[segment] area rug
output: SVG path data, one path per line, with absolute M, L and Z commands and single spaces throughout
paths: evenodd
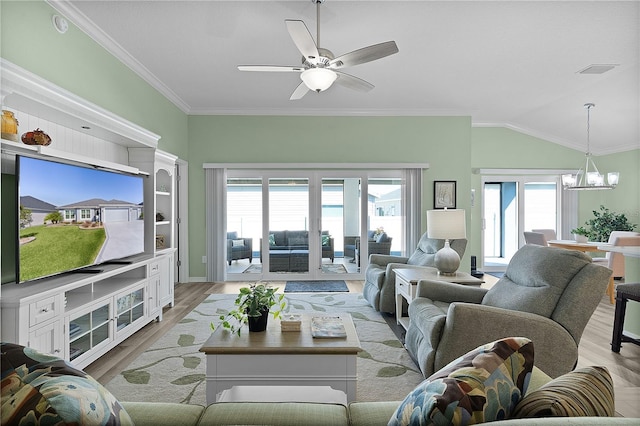
M 315 281 L 286 281 L 284 292 L 288 293 L 324 292 L 350 292 L 344 280 L 317 280 Z
M 233 307 L 234 294 L 218 295 L 211 295 L 142 354 L 106 385 L 116 398 L 123 401 L 168 402 L 206 404 L 205 355 L 198 350 L 210 335 L 209 323 Z M 285 296 L 288 302 L 287 312 L 321 313 L 344 312 L 351 314 L 363 349 L 357 360 L 357 401 L 370 401 L 402 400 L 423 378 L 418 369 L 382 317 L 365 301 L 360 293 L 317 293 L 313 294 L 289 294 Z
M 323 264 L 322 269 L 323 273 L 347 273 L 346 268 L 341 264 Z M 262 264 L 253 264 L 243 271 L 243 273 L 262 273 Z M 285 274 L 286 272 L 275 272 L 277 273 L 281 273 Z

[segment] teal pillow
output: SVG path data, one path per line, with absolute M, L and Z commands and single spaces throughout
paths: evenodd
M 322 235 L 322 246 L 328 246 L 330 241 L 330 236 L 328 235 Z
M 378 235 L 375 240 L 377 244 L 378 243 L 383 243 L 388 241 L 388 237 L 386 233 L 384 232 L 379 234 Z
M 3 424 L 32 424 L 49 425 L 66 424 L 89 425 L 133 425 L 132 420 L 122 406 L 109 391 L 89 375 L 56 357 L 40 353 L 30 348 L 8 343 L 2 343 L 1 351 L 2 383 L 1 411 Z
M 275 246 L 276 244 L 275 239 L 275 235 L 273 234 L 269 234 L 269 245 L 271 246 Z
M 428 378 L 419 385 L 405 398 L 389 421 L 388 425 L 439 425 L 444 424 L 467 425 L 507 419 L 525 393 L 531 376 L 534 355 L 533 344 L 530 340 L 522 337 L 510 337 L 481 346 L 452 362 Z

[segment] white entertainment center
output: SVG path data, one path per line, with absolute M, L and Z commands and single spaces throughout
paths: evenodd
M 175 165 L 177 157 L 157 149 L 159 136 L 89 102 L 1 58 L 2 109 L 12 110 L 20 122 L 19 134 L 38 128 L 46 131 L 53 140 L 50 146 L 30 146 L 10 140 L 1 140 L 3 174 L 11 174 L 12 160 L 17 155 L 47 158 L 147 176 L 144 185 L 144 253 L 116 262 L 98 265 L 90 271 L 58 275 L 24 283 L 5 283 L 0 288 L 2 341 L 17 343 L 59 356 L 82 368 L 91 363 L 151 321 L 161 320 L 163 307 L 174 304 L 175 260 Z

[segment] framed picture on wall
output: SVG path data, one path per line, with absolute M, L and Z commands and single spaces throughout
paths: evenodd
M 456 181 L 434 181 L 434 209 L 440 209 L 449 208 L 456 209 Z

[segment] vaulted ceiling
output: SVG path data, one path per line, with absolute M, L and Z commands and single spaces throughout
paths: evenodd
M 472 116 L 473 126 L 503 126 L 583 151 L 586 147 L 586 102 L 597 104 L 591 111 L 591 150 L 597 155 L 640 148 L 640 1 L 362 1 L 326 0 L 320 7 L 321 46 L 338 55 L 379 42 L 395 40 L 400 52 L 376 61 L 344 69 L 348 73 L 372 83 L 376 88 L 364 94 L 335 84 L 325 92 L 308 94 L 297 102 L 288 99 L 300 81 L 298 73 L 262 73 L 238 71 L 237 65 L 300 65 L 302 58 L 285 27 L 285 19 L 302 19 L 316 38 L 316 5 L 310 0 L 269 1 L 100 1 L 48 1 L 56 9 L 128 65 L 187 114 L 308 115 L 385 115 Z M 605 73 L 581 73 L 587 66 L 616 65 Z

